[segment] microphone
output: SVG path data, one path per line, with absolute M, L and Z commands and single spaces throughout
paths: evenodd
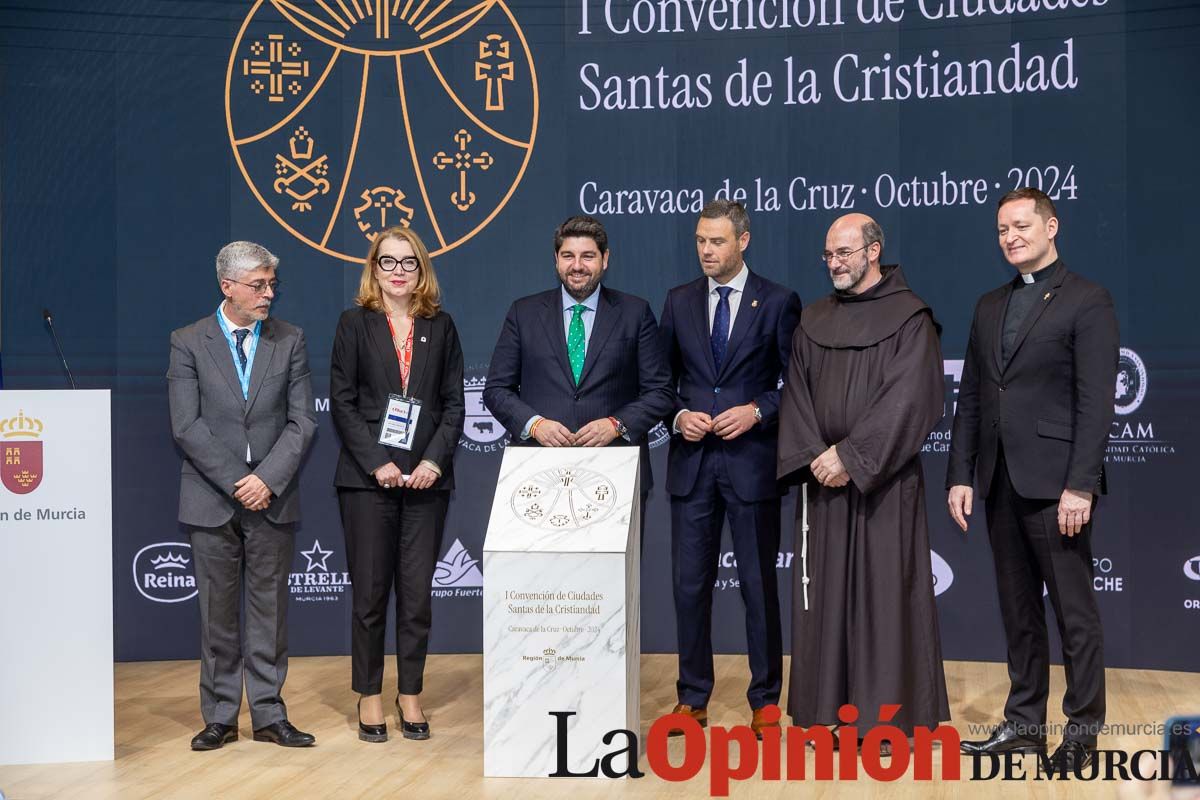
M 77 388 L 75 381 L 69 367 L 62 348 L 53 325 L 51 312 L 47 308 L 43 308 L 43 317 L 49 328 L 58 354 L 66 372 L 73 390 Z

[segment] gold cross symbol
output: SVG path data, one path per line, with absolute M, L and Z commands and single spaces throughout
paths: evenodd
M 257 77 L 251 84 L 251 88 L 257 95 L 265 88 L 269 89 L 268 102 L 282 102 L 284 98 L 284 77 L 309 77 L 309 63 L 308 59 L 291 61 L 284 60 L 284 35 L 271 33 L 268 37 L 268 56 L 266 60 L 243 59 L 243 76 L 267 76 L 269 82 L 266 87 Z M 300 81 L 292 80 L 287 88 L 294 95 L 299 94 L 302 88 Z M 287 49 L 289 54 L 294 58 L 301 52 L 300 44 L 293 42 Z M 255 42 L 250 50 L 256 55 L 261 55 L 264 49 L 260 42 Z
M 479 44 L 478 59 L 475 64 L 475 81 L 487 81 L 485 108 L 489 111 L 504 111 L 503 80 L 512 81 L 514 77 L 514 65 L 510 55 L 510 43 L 499 34 L 489 34 Z
M 476 156 L 467 151 L 467 146 L 473 139 L 465 129 L 461 129 L 455 134 L 454 139 L 458 145 L 458 150 L 452 157 L 440 150 L 433 159 L 433 163 L 440 171 L 451 165 L 459 172 L 459 188 L 451 194 L 451 200 L 458 210 L 465 212 L 476 202 L 476 194 L 467 188 L 467 171 L 474 165 L 485 171 L 494 164 L 494 158 L 486 151 Z

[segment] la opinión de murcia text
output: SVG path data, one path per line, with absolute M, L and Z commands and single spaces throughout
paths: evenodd
M 735 59 L 702 72 L 680 72 L 666 66 L 635 71 L 611 67 L 589 56 L 588 44 L 604 45 L 604 52 L 623 53 L 612 45 L 652 38 L 669 42 L 683 37 L 748 36 L 775 31 L 829 32 L 841 40 L 850 31 L 897 26 L 909 16 L 919 15 L 919 21 L 949 26 L 991 19 L 1000 22 L 1095 12 L 1109 0 L 635 0 L 579 0 L 577 36 L 582 40 L 578 108 L 584 111 L 704 110 L 718 104 L 734 108 L 819 105 L 823 103 L 897 102 L 1074 90 L 1081 84 L 1077 66 L 1081 44 L 1074 37 L 990 45 L 985 53 L 967 53 L 962 45 L 934 47 L 916 53 L 832 51 L 809 38 L 795 44 L 797 51 L 779 60 L 749 56 Z

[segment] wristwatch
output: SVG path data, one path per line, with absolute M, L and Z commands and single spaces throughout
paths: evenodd
M 610 416 L 609 419 L 613 424 L 617 435 L 623 437 L 627 437 L 628 432 L 626 427 L 617 417 Z
M 763 420 L 761 409 L 758 404 L 752 401 L 752 405 L 754 406 L 754 415 L 756 422 L 761 424 Z

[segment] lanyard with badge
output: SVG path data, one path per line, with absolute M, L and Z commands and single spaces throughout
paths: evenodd
M 381 421 L 378 442 L 383 445 L 405 450 L 411 450 L 414 436 L 421 409 L 421 402 L 417 399 L 393 393 L 389 395 L 387 408 Z M 397 354 L 400 366 L 402 387 L 406 392 L 411 364 L 414 325 L 410 325 L 404 349 L 397 347 Z M 394 343 L 395 339 L 395 330 L 389 316 L 388 324 Z
M 241 365 L 238 347 L 233 333 L 226 323 L 224 315 L 219 307 L 216 315 L 219 326 L 226 340 L 232 355 L 235 369 L 238 375 L 240 386 L 244 400 L 248 399 L 251 373 L 261 329 L 262 322 L 257 320 L 247 336 L 249 343 L 249 349 L 245 352 L 246 364 L 244 369 Z

